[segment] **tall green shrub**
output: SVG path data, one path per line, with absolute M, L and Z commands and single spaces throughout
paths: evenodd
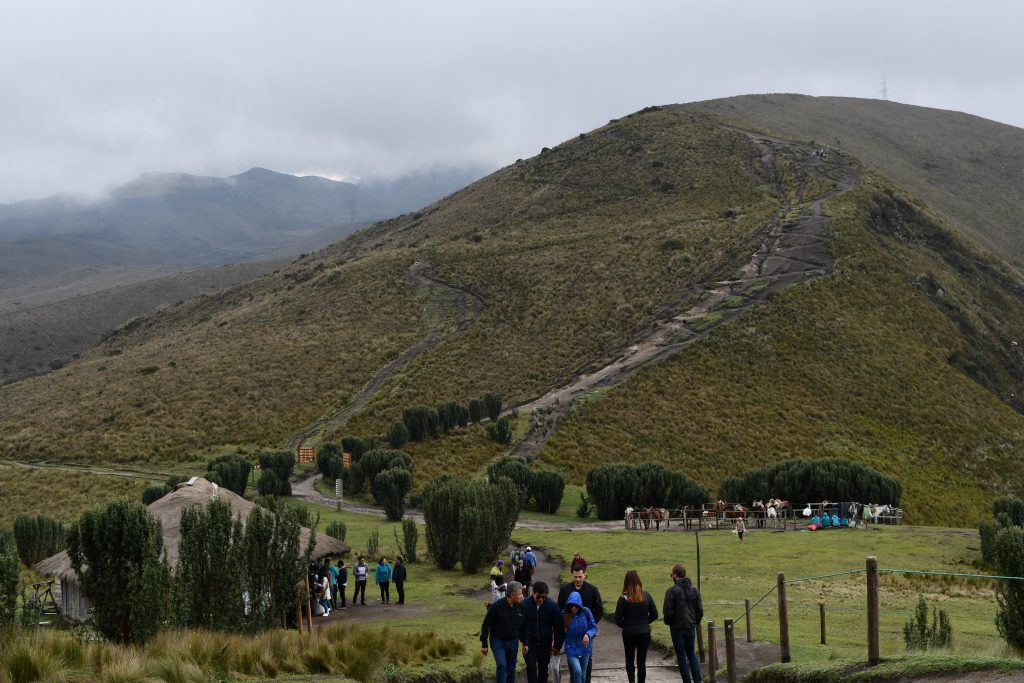
M 506 417 L 498 417 L 495 422 L 486 426 L 487 433 L 492 440 L 499 444 L 506 445 L 511 442 L 512 432 L 511 425 Z
M 482 398 L 483 409 L 484 413 L 490 420 L 495 421 L 497 420 L 501 413 L 502 401 L 500 395 L 495 393 L 487 393 Z
M 44 515 L 31 516 L 27 515 L 19 515 L 15 520 L 13 527 L 13 532 L 20 558 L 25 565 L 31 566 L 63 550 L 66 546 L 66 534 L 64 526 L 60 521 Z
M 439 432 L 444 433 L 448 432 L 458 427 L 459 413 L 459 404 L 453 401 L 448 401 L 437 406 L 437 410 L 439 426 Z
M 564 494 L 565 480 L 563 476 L 556 472 L 545 470 L 538 470 L 531 472 L 530 483 L 531 496 L 534 502 L 534 508 L 537 512 L 553 514 L 558 511 Z
M 996 594 L 998 608 L 996 622 L 999 633 L 1018 655 L 1024 654 L 1024 581 L 1000 581 Z M 1010 525 L 997 531 L 991 551 L 994 566 L 999 575 L 1008 576 L 1024 576 L 1024 527 Z
M 244 573 L 245 538 L 243 524 L 238 516 L 233 515 L 230 504 L 222 499 L 213 499 L 205 506 L 198 505 L 185 508 L 180 517 L 179 559 L 174 571 L 173 583 L 174 605 L 178 615 L 178 624 L 184 627 L 235 630 L 241 626 L 244 613 L 243 591 L 245 586 Z
M 383 506 L 386 518 L 392 521 L 402 520 L 405 510 L 405 498 L 412 487 L 412 473 L 404 467 L 391 467 L 380 472 L 374 477 L 374 496 L 377 503 Z
M 375 479 L 378 473 L 393 467 L 404 468 L 412 473 L 412 461 L 410 456 L 404 452 L 390 449 L 376 449 L 366 453 L 360 461 L 352 466 L 351 471 L 350 484 L 352 493 L 358 493 L 368 486 L 372 495 L 377 499 L 376 483 Z
M 468 419 L 470 423 L 479 423 L 483 418 L 485 413 L 484 412 L 483 402 L 478 399 L 471 399 L 468 404 Z
M 391 426 L 388 433 L 389 444 L 392 449 L 401 449 L 407 445 L 410 439 L 410 433 L 404 422 L 396 421 Z
M 518 493 L 510 481 L 503 477 L 493 484 L 479 481 L 470 481 L 454 475 L 445 475 L 428 484 L 423 493 L 423 509 L 426 520 L 428 549 L 435 564 L 441 569 L 451 569 L 460 561 L 464 572 L 474 573 L 491 561 L 507 543 L 518 517 Z
M 633 504 L 632 499 L 636 483 L 636 470 L 634 466 L 626 464 L 604 464 L 591 469 L 588 473 L 586 479 L 587 492 L 592 501 L 598 518 L 603 520 L 618 519 L 623 517 L 625 509 Z
M 171 488 L 165 485 L 156 485 L 154 486 L 150 486 L 143 490 L 141 497 L 141 501 L 144 506 L 147 506 L 160 499 L 172 491 Z
M 1024 526 L 1024 501 L 1016 496 L 1011 495 L 997 498 L 993 501 L 992 507 L 993 515 L 998 518 L 1001 513 L 1007 516 L 1009 524 L 1015 526 Z
M 946 612 L 933 607 L 931 623 L 929 625 L 928 614 L 928 607 L 923 597 L 919 597 L 914 615 L 905 623 L 903 631 L 905 644 L 908 650 L 918 650 L 925 651 L 929 649 L 946 648 L 950 647 L 952 643 L 952 629 L 951 622 Z
M 247 608 L 251 628 L 267 628 L 280 623 L 286 612 L 294 607 L 300 597 L 298 585 L 304 574 L 315 546 L 316 534 L 311 534 L 309 543 L 303 550 L 300 539 L 300 525 L 292 508 L 282 508 L 282 514 L 276 514 L 257 506 L 252 509 L 245 523 L 244 544 L 241 562 L 244 570 L 244 591 L 249 597 Z
M 259 459 L 262 473 L 258 487 L 260 495 L 291 496 L 291 485 L 290 481 L 296 462 L 295 455 L 287 450 L 282 452 L 260 454 Z M 273 473 L 274 476 L 268 478 L 268 473 Z M 266 484 L 263 479 L 267 479 Z
M 342 541 L 345 541 L 347 533 L 347 526 L 344 522 L 333 521 L 327 524 L 324 534 Z
M 208 479 L 212 482 L 224 487 L 239 495 L 244 496 L 252 468 L 252 464 L 244 457 L 238 454 L 223 454 L 212 460 L 207 464 Z
M 5 529 L 0 527 L 0 627 L 6 627 L 13 624 L 17 613 L 16 608 L 20 570 L 19 561 L 19 552 L 13 534 Z
M 418 442 L 424 440 L 434 433 L 431 429 L 430 418 L 431 409 L 425 405 L 414 405 L 403 410 L 403 416 L 402 421 L 408 430 L 410 440 Z
M 157 632 L 163 617 L 170 577 L 164 553 L 161 526 L 140 503 L 120 500 L 84 513 L 68 532 L 68 553 L 84 593 L 92 600 L 96 628 L 110 639 L 125 643 L 142 643 Z
M 507 477 L 517 489 L 519 500 L 518 507 L 522 509 L 528 506 L 531 496 L 531 472 L 523 457 L 507 456 L 498 459 L 489 465 L 487 469 L 488 478 L 489 482 L 497 482 L 500 477 Z

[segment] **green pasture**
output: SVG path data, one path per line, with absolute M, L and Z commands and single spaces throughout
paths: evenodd
M 908 569 L 957 573 L 978 573 L 978 536 L 974 530 L 901 526 L 879 527 L 866 530 L 792 531 L 750 530 L 743 544 L 729 531 L 707 531 L 700 534 L 701 578 L 706 618 L 722 625 L 726 618 L 737 619 L 737 637 L 745 638 L 743 625 L 744 599 L 758 600 L 774 586 L 780 570 L 787 578 L 791 651 L 795 663 L 866 657 L 865 577 L 859 574 L 796 583 L 796 579 L 863 569 L 866 557 L 876 555 L 881 569 Z M 696 534 L 675 529 L 653 533 L 618 529 L 601 532 L 576 532 L 567 527 L 558 531 L 516 529 L 512 540 L 539 548 L 566 562 L 578 551 L 591 563 L 589 579 L 600 588 L 608 609 L 612 609 L 626 570 L 636 569 L 660 605 L 673 562 L 683 562 L 692 577 L 696 570 Z M 994 583 L 983 579 L 884 574 L 880 577 L 881 651 L 886 658 L 906 653 L 901 632 L 920 595 L 949 614 L 953 627 L 953 655 L 1012 657 L 996 630 Z M 483 613 L 481 601 L 474 595 L 485 587 L 486 577 L 441 571 L 423 562 L 410 568 L 408 600 L 412 605 L 432 604 L 431 613 L 406 615 L 396 612 L 388 621 L 399 629 L 436 629 L 440 618 L 447 630 L 473 641 Z M 347 542 L 359 553 L 371 531 L 379 531 L 384 553 L 395 553 L 394 524 L 368 516 L 321 509 L 321 524 L 338 519 L 348 525 Z M 771 593 L 751 611 L 754 640 L 779 642 L 776 594 Z M 570 486 L 558 516 L 524 513 L 523 518 L 556 523 L 567 520 L 578 499 L 579 489 Z M 819 600 L 826 603 L 828 645 L 819 645 Z M 668 629 L 659 622 L 654 625 L 654 641 L 668 648 Z M 424 553 L 425 538 L 421 527 L 420 554 Z

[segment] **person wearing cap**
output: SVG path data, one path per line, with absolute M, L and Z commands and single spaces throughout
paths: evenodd
M 538 562 L 536 555 L 531 546 L 527 546 L 523 559 L 525 566 L 530 573 L 532 579 L 535 572 Z
M 564 636 L 562 616 L 555 602 L 548 598 L 548 585 L 542 581 L 537 581 L 534 585 L 533 595 L 524 601 L 527 629 L 527 639 L 528 651 L 524 651 L 528 683 L 546 683 L 551 657 L 557 656 L 562 647 Z
M 508 584 L 505 597 L 494 601 L 489 607 L 480 628 L 481 651 L 485 656 L 488 652 L 488 642 L 496 664 L 495 683 L 516 683 L 516 666 L 519 642 L 523 644 L 524 655 L 529 654 L 530 649 L 527 642 L 526 617 L 522 602 L 522 585 L 513 581 Z

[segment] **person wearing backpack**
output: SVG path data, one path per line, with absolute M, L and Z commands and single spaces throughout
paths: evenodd
M 664 623 L 669 626 L 672 641 L 676 656 L 681 677 L 684 683 L 701 683 L 701 673 L 699 660 L 694 650 L 696 630 L 703 617 L 703 609 L 700 594 L 687 576 L 683 564 L 677 563 L 672 568 L 671 578 L 675 584 L 666 591 L 662 610 Z

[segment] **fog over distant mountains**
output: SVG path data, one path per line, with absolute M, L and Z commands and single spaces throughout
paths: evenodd
M 80 270 L 85 273 L 113 266 L 208 265 L 238 262 L 287 253 L 292 244 L 298 250 L 321 246 L 351 233 L 362 225 L 421 207 L 481 177 L 486 169 L 469 168 L 437 169 L 391 180 L 355 184 L 314 176 L 299 177 L 255 167 L 243 173 L 225 178 L 169 173 L 146 173 L 112 191 L 108 197 L 99 199 L 62 195 L 0 206 L 0 289 L 30 286 Z M 317 240 L 318 233 L 326 233 L 323 240 Z

